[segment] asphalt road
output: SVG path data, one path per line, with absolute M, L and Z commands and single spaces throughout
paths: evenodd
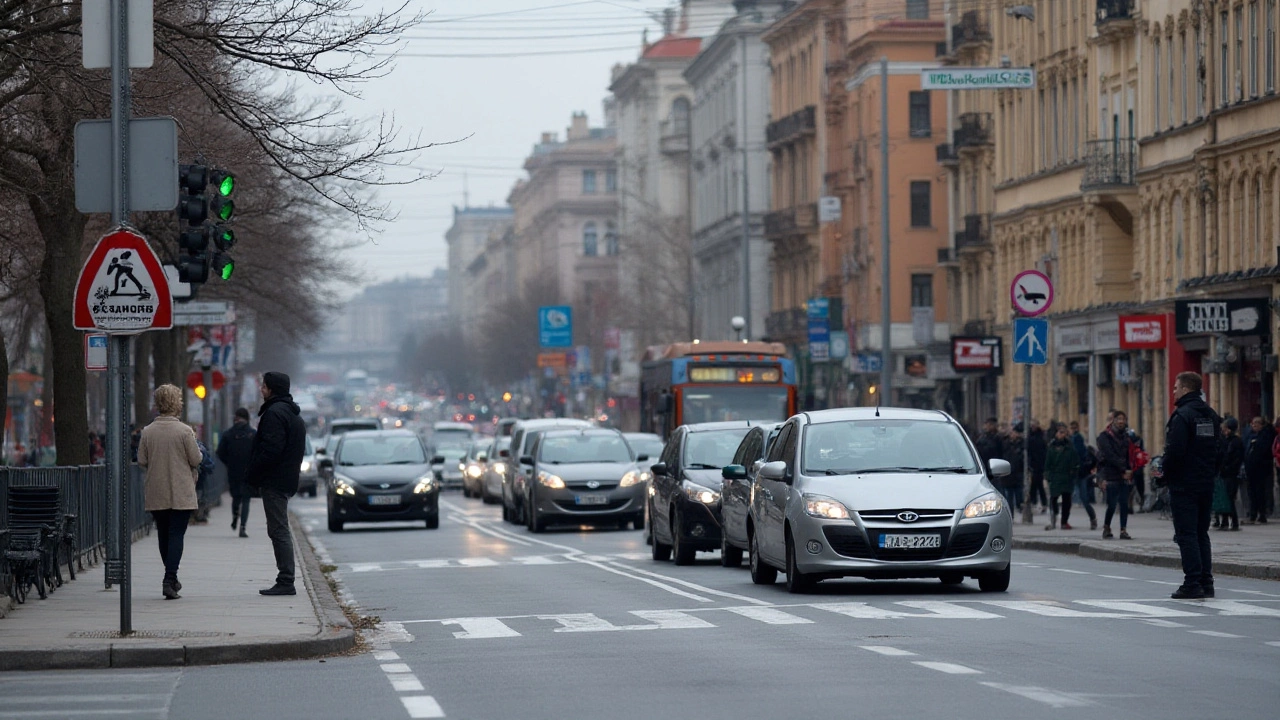
M 164 670 L 0 674 L 0 718 L 298 718 L 302 719 L 447 717 L 468 719 L 851 718 L 868 716 L 978 718 L 1273 718 L 1280 708 L 1280 584 L 1221 576 L 1216 600 L 1176 602 L 1167 597 L 1180 579 L 1172 571 L 1032 552 L 1016 552 L 1011 590 L 1002 594 L 981 594 L 972 580 L 953 588 L 934 581 L 825 581 L 812 596 L 789 595 L 782 586 L 754 587 L 747 571 L 720 568 L 717 553 L 701 555 L 693 568 L 653 563 L 639 532 L 566 528 L 535 536 L 501 521 L 498 509 L 454 494 L 443 498 L 441 527 L 353 525 L 341 535 L 324 530 L 323 499 L 296 501 L 295 508 L 339 577 L 346 599 L 382 621 L 369 653 L 317 661 Z

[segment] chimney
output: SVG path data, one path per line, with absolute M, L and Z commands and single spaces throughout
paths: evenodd
M 541 135 L 541 144 L 550 144 L 555 142 L 555 133 L 551 132 L 543 132 Z
M 573 112 L 570 126 L 567 130 L 567 140 L 570 141 L 588 138 L 590 134 L 589 130 L 587 113 L 583 112 Z

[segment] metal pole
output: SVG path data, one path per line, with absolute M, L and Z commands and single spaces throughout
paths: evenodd
M 744 335 L 749 339 L 752 335 L 752 312 L 750 270 L 750 243 L 751 239 L 750 222 L 749 167 L 749 140 L 747 132 L 749 81 L 747 63 L 747 36 L 742 34 L 741 39 L 742 108 L 740 138 L 742 149 L 742 245 L 742 270 L 743 314 L 746 324 L 743 331 L 739 331 L 739 339 Z
M 881 355 L 882 365 L 880 379 L 881 404 L 891 405 L 893 401 L 891 386 L 892 377 L 890 271 L 889 152 L 889 138 L 888 103 L 889 81 L 888 58 L 882 56 L 881 61 L 881 117 L 880 140 L 881 168 L 879 180 L 881 193 L 881 304 Z
M 202 383 L 205 389 L 205 397 L 201 400 L 202 430 L 201 436 L 206 448 L 212 447 L 212 426 L 213 416 L 212 407 L 214 400 L 214 392 L 212 384 L 212 369 L 210 365 L 202 365 Z
M 1031 365 L 1027 363 L 1024 367 L 1024 388 L 1025 406 L 1023 422 L 1023 465 L 1025 478 L 1022 482 L 1026 488 L 1024 496 L 1022 518 L 1024 524 L 1031 524 L 1033 520 L 1030 485 L 1032 473 L 1029 461 L 1029 438 L 1032 409 L 1031 390 L 1032 386 L 1031 377 Z
M 120 587 L 120 635 L 131 635 L 130 535 L 128 497 L 128 477 L 130 460 L 128 427 L 130 366 L 130 337 L 123 335 L 110 335 L 108 351 L 108 411 L 107 416 L 108 458 L 108 561 L 106 571 L 108 582 L 117 582 Z M 111 0 L 111 31 L 112 45 L 111 68 L 111 114 L 113 175 L 112 180 L 112 226 L 119 226 L 128 222 L 128 194 L 129 120 L 131 112 L 130 73 L 128 62 L 128 33 L 127 0 Z

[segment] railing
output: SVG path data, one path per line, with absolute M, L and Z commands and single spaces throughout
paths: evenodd
M 690 124 L 687 119 L 683 120 L 667 119 L 660 122 L 660 150 L 665 153 L 688 153 L 690 148 Z
M 770 212 L 764 215 L 764 232 L 767 237 L 776 237 L 811 230 L 817 227 L 817 208 L 816 203 L 808 203 L 789 208 Z
M 939 265 L 950 265 L 958 261 L 955 248 L 946 247 L 937 249 L 937 261 Z
M 992 34 L 986 21 L 978 11 L 970 10 L 963 14 L 959 23 L 952 26 L 952 45 L 955 50 L 968 43 L 975 43 L 988 42 L 992 40 Z
M 956 146 L 960 148 L 967 147 L 974 147 L 992 144 L 991 131 L 992 122 L 990 113 L 978 112 L 961 113 L 958 119 L 960 125 L 956 128 L 954 138 Z
M 770 313 L 765 320 L 766 333 L 771 339 L 778 340 L 802 337 L 807 335 L 808 330 L 806 309 L 790 309 Z
M 1132 20 L 1135 0 L 1096 0 L 1096 24 L 1101 25 L 1112 20 Z
M 952 165 L 958 163 L 958 158 L 956 150 L 954 146 L 948 143 L 941 143 L 936 146 L 936 156 L 937 162 L 941 165 Z
M 964 216 L 964 229 L 955 234 L 955 247 L 958 249 L 966 247 L 979 247 L 987 244 L 989 237 L 989 220 L 986 214 L 971 214 Z
M 816 106 L 809 105 L 779 120 L 769 123 L 766 127 L 766 140 L 768 144 L 781 143 L 806 134 L 813 134 L 816 130 Z
M 1135 172 L 1137 156 L 1136 142 L 1131 138 L 1112 138 L 1086 142 L 1085 166 L 1080 189 L 1085 190 L 1108 186 L 1131 186 L 1135 184 Z

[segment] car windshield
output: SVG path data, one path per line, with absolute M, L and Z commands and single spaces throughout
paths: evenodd
M 916 472 L 926 471 L 970 474 L 979 472 L 976 461 L 960 429 L 952 423 L 930 420 L 915 420 L 872 419 L 811 424 L 804 429 L 802 449 L 802 473 L 806 475 L 840 475 L 864 473 Z
M 461 460 L 467 456 L 467 447 L 459 445 L 447 445 L 442 447 L 438 447 L 434 450 L 435 455 L 442 456 L 446 462 L 456 462 Z
M 489 443 L 478 443 L 473 444 L 468 454 L 468 459 L 476 461 L 481 454 L 487 455 L 488 451 Z
M 630 463 L 632 458 L 629 448 L 620 435 L 597 435 L 579 434 L 581 435 L 546 437 L 541 441 L 539 451 L 539 462 L 554 464 L 591 463 Z
M 366 422 L 344 422 L 331 424 L 330 434 L 334 436 L 338 436 L 348 432 L 360 430 L 380 430 L 379 423 L 375 420 L 370 420 Z
M 786 420 L 788 416 L 788 391 L 784 386 L 693 386 L 685 388 L 683 392 L 682 422 L 686 424 L 739 420 Z
M 731 462 L 742 439 L 751 428 L 742 427 L 729 429 L 697 432 L 690 433 L 685 441 L 684 456 L 684 467 L 694 469 L 721 469 Z
M 434 431 L 432 438 L 432 442 L 438 447 L 449 446 L 461 446 L 465 448 L 472 441 L 472 433 L 468 430 L 439 429 Z
M 339 451 L 338 464 L 342 466 L 358 466 L 404 464 L 422 464 L 426 462 L 420 442 L 413 436 L 389 436 L 385 437 L 354 437 L 346 439 Z
M 637 437 L 628 438 L 628 443 L 637 457 L 641 455 L 646 455 L 650 458 L 656 459 L 660 456 L 664 448 L 664 444 L 661 439 L 656 437 Z

